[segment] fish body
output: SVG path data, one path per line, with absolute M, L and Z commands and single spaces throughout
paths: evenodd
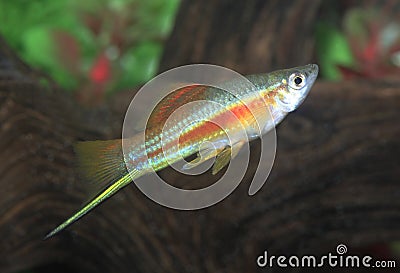
M 49 238 L 77 220 L 99 204 L 135 179 L 147 173 L 160 170 L 172 164 L 197 153 L 198 157 L 184 165 L 183 169 L 190 169 L 211 158 L 216 157 L 212 172 L 216 174 L 228 164 L 231 157 L 235 156 L 243 144 L 268 132 L 276 126 L 288 113 L 293 111 L 302 103 L 312 86 L 318 74 L 318 66 L 314 64 L 272 72 L 265 74 L 260 74 L 247 76 L 248 81 L 236 80 L 223 84 L 224 89 L 199 85 L 192 85 L 176 90 L 163 99 L 154 109 L 147 123 L 143 142 L 142 133 L 125 140 L 91 141 L 78 143 L 76 149 L 81 166 L 90 178 L 108 184 L 106 188 L 76 213 L 44 237 Z M 205 147 L 203 143 L 211 143 L 212 147 Z M 124 153 L 121 149 L 124 144 Z

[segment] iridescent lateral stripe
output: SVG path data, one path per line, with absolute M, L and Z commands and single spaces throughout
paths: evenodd
M 224 129 L 233 133 L 237 130 L 247 129 L 251 124 L 255 124 L 256 120 L 249 108 L 253 110 L 258 108 L 261 111 L 266 111 L 264 102 L 260 101 L 259 93 L 268 96 L 275 93 L 275 86 L 262 90 L 258 91 L 254 97 L 249 96 L 245 101 L 235 100 L 232 102 L 228 101 L 224 103 L 226 106 L 224 110 L 210 108 L 203 111 L 210 114 L 197 113 L 203 120 L 202 122 L 197 122 L 187 126 L 183 131 L 178 127 L 172 128 L 167 132 L 162 132 L 162 128 L 164 120 L 159 120 L 160 124 L 155 129 L 154 127 L 147 131 L 146 140 L 146 145 L 139 150 L 131 151 L 137 155 L 135 162 L 130 163 L 145 169 L 151 167 L 156 171 L 161 169 L 176 161 L 189 156 L 197 152 L 201 143 L 205 141 L 209 141 L 214 142 L 222 139 L 226 139 L 226 135 Z M 177 92 L 173 99 L 177 102 L 181 93 Z M 144 151 L 146 146 L 148 162 L 145 161 Z M 170 138 L 164 137 L 163 139 L 163 135 L 170 135 Z M 161 144 L 161 138 L 164 142 L 164 148 Z M 166 109 L 164 113 L 171 110 Z M 168 157 L 164 156 L 167 153 Z M 270 100 L 273 98 L 266 98 Z

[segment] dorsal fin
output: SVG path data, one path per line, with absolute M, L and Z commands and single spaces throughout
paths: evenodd
M 177 89 L 162 99 L 153 110 L 150 116 L 147 121 L 147 125 L 145 119 L 140 121 L 135 129 L 142 130 L 146 127 L 148 129 L 154 127 L 159 126 L 165 123 L 169 116 L 180 107 L 192 101 L 206 99 L 206 91 L 209 87 L 204 85 L 194 84 L 190 84 L 190 85 Z

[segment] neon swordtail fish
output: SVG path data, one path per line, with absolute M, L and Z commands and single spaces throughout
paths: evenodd
M 297 109 L 307 96 L 318 74 L 318 67 L 315 63 L 304 66 L 275 71 L 270 73 L 245 76 L 250 84 L 238 81 L 233 81 L 226 84 L 228 89 L 235 89 L 235 95 L 218 88 L 200 85 L 191 85 L 175 90 L 164 98 L 154 109 L 148 120 L 143 144 L 137 144 L 135 136 L 129 139 L 129 152 L 124 156 L 121 139 L 104 141 L 100 140 L 79 142 L 75 148 L 81 166 L 89 178 L 107 186 L 90 201 L 68 219 L 46 235 L 44 239 L 51 237 L 79 219 L 98 205 L 134 180 L 150 172 L 158 171 L 178 161 L 197 153 L 197 158 L 185 164 L 183 168 L 192 168 L 211 158 L 216 158 L 211 173 L 216 174 L 226 166 L 245 142 L 261 136 L 271 130 L 289 113 Z M 170 115 L 178 108 L 190 102 L 199 100 L 215 102 L 223 106 L 223 111 L 214 104 L 205 104 L 201 107 L 193 107 L 174 121 L 176 125 L 164 130 L 163 126 Z M 235 130 L 239 130 L 239 121 L 249 137 L 245 140 L 238 139 L 233 145 L 229 141 L 224 131 L 228 130 L 231 134 L 235 134 Z M 166 141 L 179 139 L 179 149 L 173 144 L 168 152 L 168 143 L 160 143 L 163 135 L 168 137 Z M 201 151 L 201 144 L 206 141 L 212 143 L 215 149 Z M 257 119 L 257 115 L 264 116 L 268 112 L 271 116 L 270 120 Z

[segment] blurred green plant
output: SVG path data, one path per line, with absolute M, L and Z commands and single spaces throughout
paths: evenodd
M 384 7 L 380 5 L 370 5 L 366 7 L 360 7 L 356 6 L 347 10 L 341 21 L 342 26 L 341 28 L 330 22 L 322 22 L 318 25 L 316 33 L 317 54 L 321 67 L 321 75 L 327 79 L 334 80 L 354 78 L 387 78 L 392 77 L 397 78 L 400 73 L 400 22 L 396 12 L 392 9 L 395 5 L 399 5 L 394 1 L 388 1 L 383 3 Z
M 339 80 L 342 76 L 340 71 L 337 65 L 349 66 L 353 66 L 355 62 L 349 45 L 345 35 L 339 29 L 332 25 L 328 23 L 321 23 L 317 26 L 316 37 L 316 42 L 317 46 L 316 48 L 320 66 L 321 66 L 321 74 L 324 78 L 332 80 Z
M 104 94 L 136 86 L 150 79 L 155 74 L 162 51 L 162 44 L 172 28 L 179 0 L 111 0 L 107 1 L 91 0 L 87 1 L 71 0 L 40 0 L 36 1 L 24 0 L 0 1 L 0 33 L 27 63 L 43 71 L 48 74 L 65 89 L 76 93 L 79 98 L 85 101 L 102 98 Z

